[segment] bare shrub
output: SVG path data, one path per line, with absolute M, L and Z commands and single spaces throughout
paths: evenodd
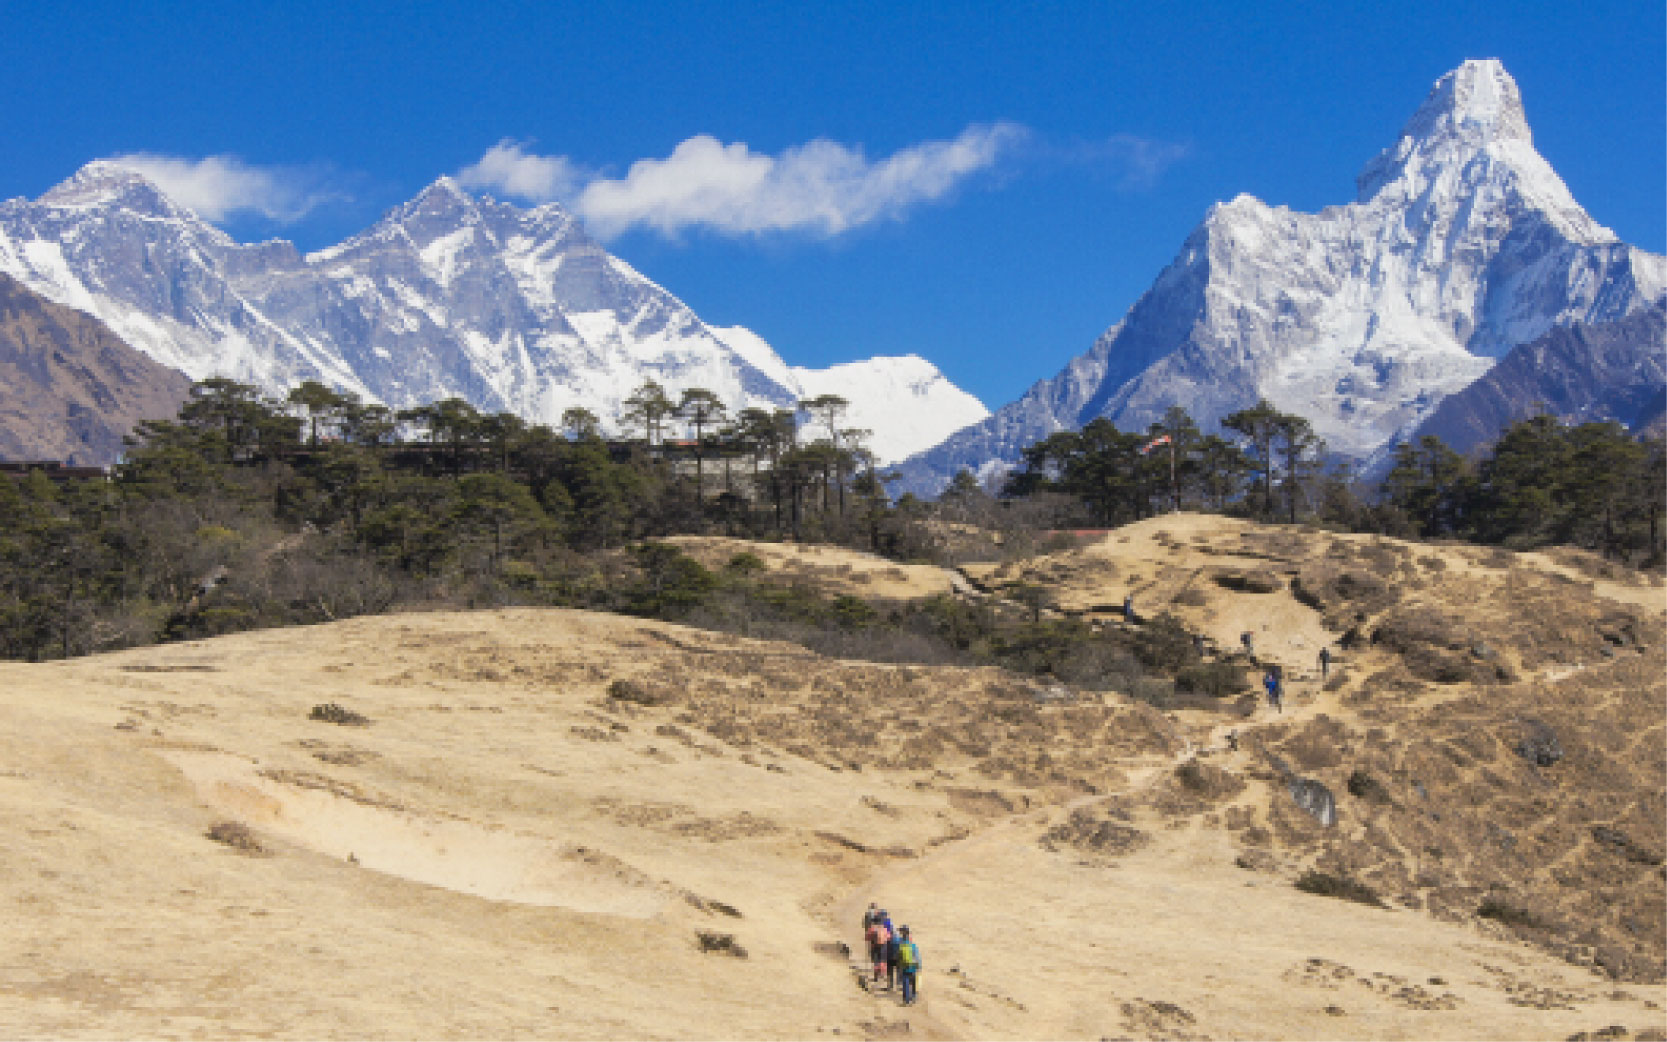
M 1229 662 L 1217 661 L 1184 667 L 1175 676 L 1175 687 L 1178 692 L 1206 695 L 1215 698 L 1226 698 L 1245 690 L 1249 687 L 1244 669 Z
M 1380 908 L 1387 907 L 1375 892 L 1368 886 L 1345 876 L 1310 870 L 1299 877 L 1294 886 L 1303 892 L 1342 899 Z
M 700 949 L 703 953 L 716 954 L 724 954 L 743 959 L 749 957 L 746 949 L 738 943 L 732 934 L 703 931 L 698 931 L 697 936 Z
M 654 684 L 628 679 L 616 679 L 610 683 L 607 692 L 610 699 L 642 706 L 656 706 L 668 704 L 672 701 L 670 690 L 664 685 Z
M 1282 589 L 1283 585 L 1277 576 L 1267 570 L 1235 570 L 1214 575 L 1213 580 L 1222 587 L 1239 592 L 1258 594 L 1274 593 Z
M 1116 856 L 1130 853 L 1150 843 L 1150 836 L 1140 830 L 1110 819 L 1099 817 L 1086 810 L 1075 811 L 1064 823 L 1049 830 L 1040 840 L 1040 845 L 1050 851 L 1058 851 L 1065 846 L 1087 853 Z
M 363 715 L 334 703 L 326 703 L 313 706 L 309 714 L 311 720 L 346 726 L 368 726 L 372 721 Z
M 214 823 L 205 833 L 207 838 L 241 852 L 254 855 L 265 854 L 266 850 L 249 827 L 241 822 L 227 820 Z
M 1527 910 L 1494 897 L 1490 896 L 1483 900 L 1477 909 L 1476 914 L 1479 918 L 1490 919 L 1512 927 L 1530 929 L 1542 929 L 1546 925 Z
M 1352 771 L 1345 786 L 1350 794 L 1369 803 L 1387 805 L 1393 802 L 1385 786 L 1374 776 L 1364 770 L 1358 768 Z
M 1219 767 L 1193 758 L 1180 765 L 1175 772 L 1176 778 L 1185 789 L 1197 795 L 1213 800 L 1229 797 L 1243 790 L 1244 782 L 1238 777 Z

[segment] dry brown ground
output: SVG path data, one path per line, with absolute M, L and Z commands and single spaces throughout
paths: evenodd
M 809 585 L 828 595 L 851 595 L 867 599 L 910 600 L 951 592 L 950 573 L 936 566 L 901 564 L 878 556 L 841 547 L 827 545 L 759 542 L 720 536 L 674 536 L 666 540 L 711 569 L 720 570 L 737 554 L 750 553 L 764 565 L 764 574 L 778 581 Z
M 1619 1023 L 1633 1036 L 1667 1029 L 1661 1006 L 1663 699 L 1659 592 L 1614 579 L 1616 597 L 1528 557 L 1288 532 L 1183 516 L 1120 531 L 1084 556 L 1113 579 L 1060 585 L 1092 603 L 1121 602 L 1116 576 L 1141 575 L 1140 610 L 1169 608 L 1225 642 L 1259 625 L 1258 650 L 1302 672 L 1320 641 L 1352 628 L 1368 635 L 1341 658 L 1334 688 L 1299 678 L 1288 714 L 1164 713 L 1120 697 L 1066 693 L 991 671 L 831 661 L 796 648 L 619 617 L 538 610 L 403 615 L 230 637 L 44 665 L 0 666 L 0 812 L 5 822 L 0 1035 L 23 1037 L 743 1037 L 1562 1038 Z M 927 964 L 919 1007 L 858 988 L 843 953 L 870 898 L 915 926 Z M 1292 878 L 1314 864 L 1364 880 L 1389 904 L 1373 908 L 1297 891 Z M 1324 829 L 1294 805 L 1274 760 L 1337 794 L 1338 824 Z M 1542 769 L 1512 751 L 1527 718 L 1553 730 L 1565 756 Z M 1269 594 L 1184 579 L 1220 566 L 1266 569 L 1279 583 Z M 1488 893 L 1533 912 L 1542 925 L 1516 929 L 1473 916 Z M 366 727 L 308 719 L 325 702 L 368 716 Z M 1379 781 L 1372 800 L 1347 792 L 1355 769 Z M 728 934 L 747 957 L 701 948 Z M 1433 632 L 1411 623 L 1446 611 Z

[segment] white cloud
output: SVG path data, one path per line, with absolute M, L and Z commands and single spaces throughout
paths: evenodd
M 567 158 L 530 155 L 512 141 L 501 142 L 458 175 L 462 184 L 491 187 L 535 201 L 564 200 L 598 236 L 613 237 L 633 227 L 648 227 L 669 236 L 696 227 L 734 235 L 797 230 L 830 236 L 882 219 L 898 217 L 911 206 L 940 199 L 970 175 L 993 166 L 1005 151 L 1027 135 L 1024 128 L 1011 124 L 973 125 L 953 140 L 927 142 L 906 148 L 880 161 L 869 161 L 861 150 L 820 138 L 773 156 L 752 151 L 745 143 L 725 144 L 706 134 L 686 139 L 664 159 L 644 159 L 633 163 L 623 178 L 586 177 Z
M 298 220 L 320 204 L 342 196 L 324 188 L 320 172 L 298 167 L 257 167 L 232 156 L 210 156 L 198 159 L 149 153 L 137 153 L 113 157 L 110 162 L 141 174 L 171 199 L 211 222 L 219 222 L 234 213 L 254 213 L 284 224 Z
M 1122 189 L 1141 190 L 1151 188 L 1168 168 L 1188 155 L 1191 148 L 1185 144 L 1142 137 L 1130 134 L 1116 134 L 1094 142 L 1065 145 L 1048 150 L 1060 162 L 1093 166 L 1110 173 Z
M 1162 173 L 1189 153 L 1189 147 L 1183 144 L 1150 139 L 1119 133 L 1107 140 L 1105 147 L 1114 163 L 1121 166 L 1123 183 L 1128 187 L 1150 188 Z
M 458 172 L 457 179 L 466 188 L 495 189 L 505 195 L 537 203 L 570 198 L 584 177 L 584 172 L 567 158 L 559 156 L 540 156 L 526 152 L 520 143 L 505 138 L 488 150 L 479 161 Z

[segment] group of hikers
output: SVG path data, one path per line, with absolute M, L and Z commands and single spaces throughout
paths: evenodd
M 910 936 L 910 928 L 906 925 L 894 927 L 888 912 L 871 902 L 863 917 L 863 930 L 872 972 L 872 982 L 877 985 L 884 978 L 888 990 L 901 987 L 901 1000 L 904 1005 L 913 1005 L 918 993 L 918 977 L 921 967 L 920 951 Z

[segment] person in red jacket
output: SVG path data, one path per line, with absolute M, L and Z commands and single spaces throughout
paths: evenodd
M 872 980 L 877 983 L 886 972 L 886 951 L 892 936 L 886 926 L 886 914 L 882 909 L 876 918 L 871 921 L 865 933 L 872 970 Z

